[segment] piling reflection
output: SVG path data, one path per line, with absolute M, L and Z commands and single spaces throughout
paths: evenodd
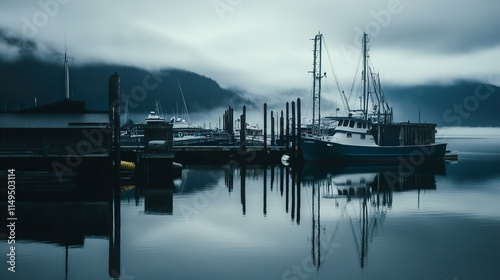
M 113 186 L 113 198 L 110 204 L 112 207 L 111 211 L 112 215 L 112 222 L 109 227 L 110 231 L 109 238 L 109 276 L 115 279 L 119 279 L 121 272 L 121 207 L 121 189 L 120 180 L 116 180 L 116 185 Z
M 320 243 L 325 240 L 331 243 L 339 227 L 339 223 L 331 228 L 333 232 L 330 238 L 322 236 L 327 234 L 322 215 L 322 204 L 326 203 L 332 206 L 331 199 L 343 220 L 347 221 L 354 238 L 360 267 L 365 267 L 369 249 L 369 244 L 377 232 L 383 225 L 384 219 L 392 207 L 395 192 L 417 191 L 417 204 L 420 204 L 420 190 L 436 190 L 436 175 L 445 175 L 444 163 L 425 165 L 409 167 L 401 166 L 361 165 L 333 165 L 307 164 L 298 168 L 294 166 L 289 167 L 279 166 L 264 167 L 256 166 L 240 166 L 238 170 L 240 179 L 240 191 L 243 214 L 246 215 L 246 183 L 247 173 L 251 173 L 251 177 L 261 177 L 262 182 L 263 208 L 263 215 L 267 216 L 268 206 L 268 194 L 273 191 L 274 183 L 278 186 L 280 196 L 285 198 L 284 212 L 289 215 L 292 223 L 301 225 L 301 213 L 302 195 L 310 193 L 308 200 L 311 216 L 311 259 L 315 268 L 319 270 L 325 258 L 331 248 Z M 226 171 L 225 182 L 228 190 L 232 192 L 234 173 Z M 268 171 L 272 175 L 268 178 Z
M 141 197 L 145 198 L 144 199 L 144 213 L 147 214 L 173 215 L 173 196 L 175 189 L 175 185 L 172 179 L 163 180 L 161 184 L 158 182 L 153 185 L 143 184 L 136 184 L 135 188 L 131 186 L 134 190 L 134 195 L 137 207 L 139 206 Z
M 140 191 L 140 196 L 144 196 L 146 214 L 177 214 L 172 212 L 176 194 L 207 191 L 219 181 L 223 182 L 229 194 L 239 187 L 239 201 L 241 205 L 240 215 L 245 216 L 250 211 L 255 211 L 255 206 L 247 210 L 249 195 L 260 191 L 254 185 L 255 181 L 261 184 L 262 204 L 261 210 L 264 217 L 276 209 L 275 199 L 270 199 L 270 195 L 275 192 L 284 199 L 280 200 L 283 213 L 287 215 L 292 223 L 299 226 L 305 224 L 311 226 L 310 235 L 311 259 L 315 268 L 319 270 L 325 259 L 331 253 L 327 251 L 329 247 L 321 243 L 326 241 L 332 241 L 328 239 L 328 231 L 337 232 L 339 224 L 332 226 L 325 221 L 323 205 L 334 205 L 340 215 L 340 219 L 348 224 L 355 240 L 355 244 L 361 268 L 365 267 L 371 241 L 379 229 L 383 226 L 384 220 L 393 205 L 394 193 L 407 191 L 436 190 L 436 175 L 445 175 L 444 164 L 422 165 L 411 169 L 399 166 L 349 165 L 329 165 L 307 164 L 300 167 L 236 165 L 212 169 L 195 168 L 191 169 L 187 168 L 183 176 L 181 186 L 170 185 L 162 189 L 145 189 Z M 310 209 L 302 209 L 304 196 Z M 308 219 L 304 223 L 303 216 L 306 210 Z M 419 203 L 419 197 L 415 201 Z M 235 180 L 240 182 L 235 184 Z

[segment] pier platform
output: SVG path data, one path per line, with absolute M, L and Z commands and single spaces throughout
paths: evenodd
M 232 160 L 243 160 L 250 164 L 257 164 L 267 162 L 280 162 L 281 156 L 286 153 L 286 146 L 267 146 L 265 150 L 263 146 L 248 146 L 244 149 L 236 145 L 226 145 L 224 146 L 173 146 L 171 152 L 165 153 L 146 153 L 143 146 L 121 146 L 122 159 L 130 161 L 135 161 L 138 157 L 145 158 L 160 158 L 169 159 L 184 164 L 225 164 Z

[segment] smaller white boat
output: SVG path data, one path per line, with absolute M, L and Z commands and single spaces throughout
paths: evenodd
M 166 123 L 166 119 L 160 116 L 158 112 L 155 110 L 151 111 L 150 112 L 146 118 L 145 121 L 147 124 L 158 123 Z

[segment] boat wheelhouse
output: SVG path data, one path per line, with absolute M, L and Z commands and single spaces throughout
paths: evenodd
M 376 140 L 372 132 L 372 124 L 370 121 L 348 117 L 343 118 L 341 117 L 329 119 L 334 122 L 322 129 L 316 136 L 321 140 L 353 145 L 372 146 L 376 146 Z M 310 137 L 316 137 L 313 135 L 307 135 Z

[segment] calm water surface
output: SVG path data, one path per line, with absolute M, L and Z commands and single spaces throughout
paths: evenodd
M 78 202 L 52 203 L 17 202 L 18 226 L 16 230 L 16 273 L 7 271 L 8 245 L 4 236 L 0 243 L 1 279 L 308 279 L 500 279 L 500 139 L 496 138 L 446 139 L 449 148 L 459 152 L 459 162 L 413 168 L 404 165 L 392 167 L 374 166 L 341 166 L 307 165 L 297 172 L 281 166 L 270 167 L 252 166 L 231 168 L 222 166 L 186 167 L 181 178 L 164 184 L 172 184 L 175 190 L 137 188 L 133 185 L 125 186 L 121 193 L 121 200 L 116 208 L 109 202 Z M 2 223 L 6 220 L 3 209 Z

